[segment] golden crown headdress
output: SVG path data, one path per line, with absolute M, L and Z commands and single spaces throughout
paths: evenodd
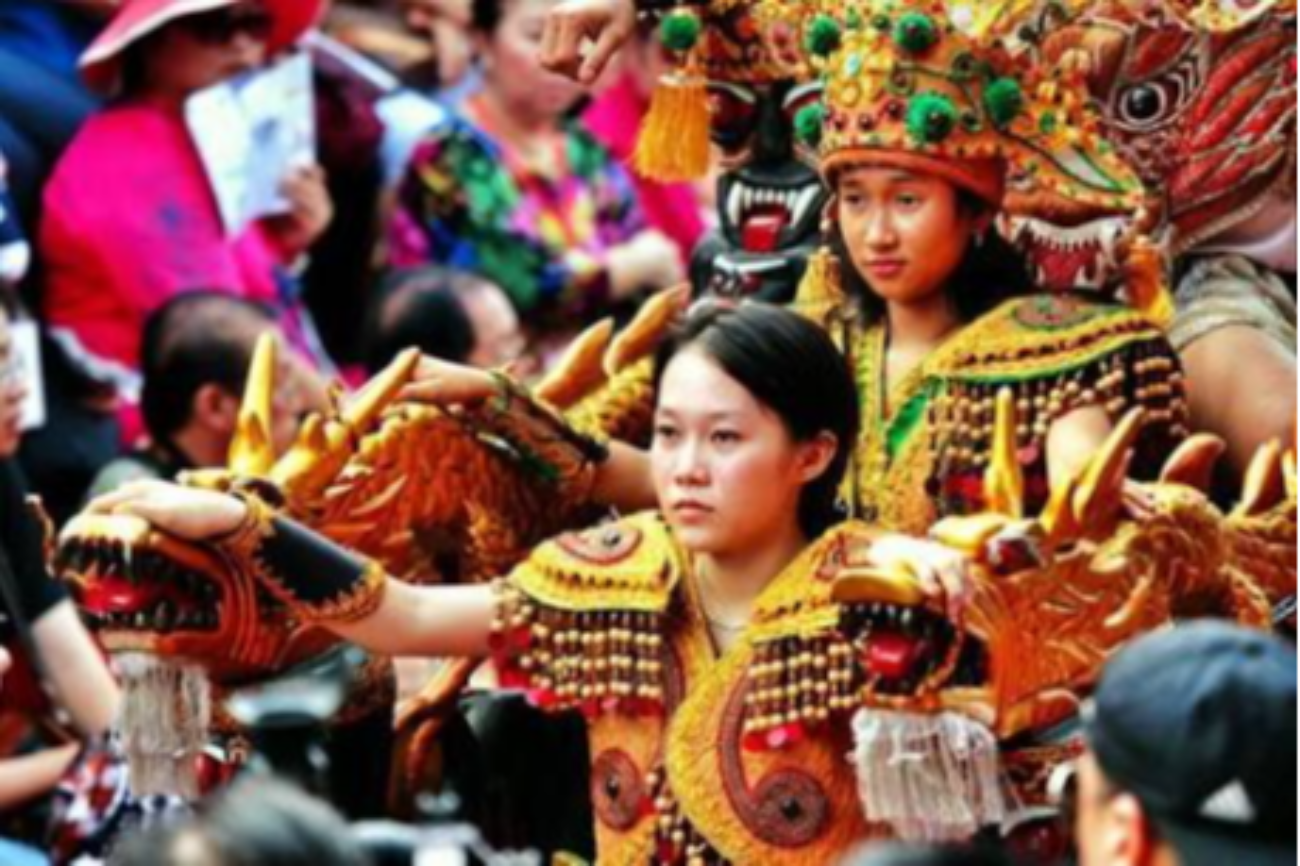
M 923 169 L 944 177 L 997 206 L 1007 177 L 1020 175 L 1063 196 L 1119 214 L 1141 212 L 1146 197 L 1139 177 L 1103 136 L 1087 90 L 1087 57 L 1077 53 L 1050 67 L 1040 65 L 1034 46 L 1051 26 L 1067 23 L 1074 11 L 1066 4 L 1037 0 L 759 0 L 759 18 L 802 21 L 801 44 L 825 86 L 820 103 L 806 107 L 796 119 L 796 132 L 806 144 L 816 147 L 824 174 L 856 162 L 890 162 Z M 1134 240 L 1143 269 L 1129 281 L 1136 305 L 1157 321 L 1168 321 L 1173 307 L 1159 275 L 1159 259 L 1144 239 Z M 808 279 L 815 284 L 826 263 L 815 262 Z
M 1024 172 L 1042 184 L 1072 198 L 1122 213 L 1140 208 L 1144 194 L 1138 177 L 1103 137 L 1091 109 L 1082 68 L 1037 68 L 1020 40 L 1037 16 L 1041 3 L 932 0 L 871 0 L 851 4 L 805 1 L 793 5 L 821 7 L 805 17 L 803 45 L 825 84 L 821 105 L 808 107 L 796 121 L 800 138 L 816 146 L 825 170 L 878 151 L 913 153 L 949 165 L 1002 162 L 1003 171 Z M 760 15 L 777 18 L 790 14 L 790 0 L 762 0 Z M 985 177 L 976 191 L 996 200 Z

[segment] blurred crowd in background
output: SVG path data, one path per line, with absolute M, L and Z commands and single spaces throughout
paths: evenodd
M 21 463 L 58 522 L 75 511 L 103 468 L 121 457 L 99 489 L 133 471 L 170 476 L 182 467 L 207 464 L 223 451 L 186 422 L 218 434 L 230 423 L 247 355 L 259 331 L 276 327 L 291 347 L 292 387 L 282 391 L 276 409 L 293 419 L 323 405 L 330 379 L 355 384 L 408 344 L 440 357 L 534 375 L 544 370 L 571 336 L 600 317 L 628 314 L 644 295 L 682 280 L 690 251 L 710 223 L 709 185 L 660 185 L 637 179 L 625 166 L 659 69 L 659 43 L 647 32 L 589 89 L 545 71 L 535 57 L 549 0 L 333 3 L 304 41 L 312 63 L 317 160 L 281 178 L 288 211 L 253 222 L 230 238 L 223 229 L 181 108 L 191 94 L 257 67 L 285 35 L 298 36 L 323 11 L 315 0 L 184 14 L 185 2 L 136 4 L 148 34 L 138 38 L 104 30 L 117 2 L 16 0 L 0 6 L 0 151 L 6 165 L 0 264 L 0 290 L 14 316 L 39 322 L 45 422 L 23 437 Z

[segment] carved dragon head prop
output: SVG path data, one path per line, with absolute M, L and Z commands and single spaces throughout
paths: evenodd
M 931 538 L 968 556 L 974 565 L 972 592 L 962 620 L 954 623 L 928 597 L 910 571 L 851 570 L 838 577 L 832 593 L 851 610 L 845 633 L 855 636 L 869 678 L 862 688 L 867 705 L 920 712 L 955 710 L 988 726 L 1003 740 L 1023 732 L 1042 729 L 1073 714 L 1110 654 L 1130 639 L 1188 616 L 1223 615 L 1260 628 L 1270 625 L 1274 606 L 1294 597 L 1296 588 L 1296 505 L 1293 467 L 1283 468 L 1279 446 L 1260 451 L 1240 505 L 1230 515 L 1219 512 L 1202 490 L 1221 445 L 1210 437 L 1193 437 L 1170 458 L 1158 483 L 1139 486 L 1125 480 L 1132 446 L 1142 424 L 1139 410 L 1126 417 L 1077 479 L 1056 486 L 1050 504 L 1037 519 L 1023 515 L 1023 483 L 1014 449 L 1014 406 L 1006 393 L 998 405 L 997 450 L 986 477 L 992 509 L 979 515 L 946 519 L 933 527 Z
M 1229 3 L 1222 0 L 1159 0 L 1145 3 L 1105 0 L 1096 3 L 1055 3 L 1058 26 L 1045 31 L 1037 46 L 1038 60 L 1046 69 L 1065 67 L 1082 71 L 1102 122 L 1102 132 L 1139 174 L 1148 192 L 1142 218 L 1172 257 L 1225 235 L 1272 205 L 1293 212 L 1296 133 L 1296 23 L 1294 2 Z M 1118 282 L 1123 240 L 1131 229 L 1128 218 L 1068 199 L 1022 176 L 1014 186 L 1003 231 L 1030 257 L 1040 284 L 1051 289 L 1108 288 Z
M 67 582 L 85 618 L 111 652 L 137 652 L 204 663 L 215 682 L 239 683 L 295 665 L 336 643 L 328 634 L 304 627 L 243 568 L 210 545 L 192 543 L 159 531 L 134 516 L 80 515 L 63 530 L 55 561 L 56 572 Z M 276 346 L 273 339 L 262 339 L 255 353 L 227 468 L 186 472 L 179 483 L 218 491 L 251 485 L 293 514 L 310 520 L 314 503 L 341 474 L 360 437 L 371 429 L 414 369 L 416 355 L 404 356 L 345 408 L 337 408 L 331 418 L 311 417 L 288 452 L 277 460 L 269 435 Z

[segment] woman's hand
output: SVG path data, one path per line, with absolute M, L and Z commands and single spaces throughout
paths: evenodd
M 95 499 L 86 509 L 89 514 L 134 516 L 144 520 L 156 528 L 176 536 L 193 541 L 207 541 L 229 534 L 242 524 L 248 513 L 246 505 L 235 497 L 213 491 L 192 488 L 155 480 L 140 480 L 125 484 L 117 490 Z
M 315 164 L 295 169 L 281 181 L 280 191 L 290 204 L 290 213 L 267 218 L 263 223 L 290 261 L 305 252 L 325 232 L 334 215 L 333 204 L 327 188 L 323 168 Z
M 594 83 L 617 50 L 633 33 L 636 22 L 636 8 L 633 0 L 564 0 L 553 8 L 547 16 L 539 58 L 545 68 L 587 84 Z M 584 57 L 583 47 L 590 40 L 591 47 Z
M 960 623 L 969 597 L 970 562 L 967 557 L 936 542 L 893 533 L 883 536 L 871 544 L 869 558 L 875 565 L 885 568 L 904 568 L 915 575 L 927 595 L 944 601 L 949 619 Z
M 436 65 L 440 87 L 449 88 L 462 80 L 474 62 L 472 30 L 472 10 L 470 0 L 400 0 L 399 4 L 406 24 L 409 29 L 427 38 L 433 49 L 433 61 Z
M 456 406 L 473 406 L 495 395 L 498 389 L 497 383 L 489 373 L 483 370 L 456 364 L 422 355 L 410 382 L 399 395 L 398 399 L 429 404 L 445 408 Z

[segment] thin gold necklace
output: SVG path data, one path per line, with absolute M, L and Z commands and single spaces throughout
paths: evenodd
M 745 617 L 740 623 L 729 622 L 715 614 L 705 588 L 706 581 L 702 569 L 695 568 L 695 584 L 702 614 L 708 624 L 720 630 L 733 634 L 741 632 L 749 625 L 749 617 Z

